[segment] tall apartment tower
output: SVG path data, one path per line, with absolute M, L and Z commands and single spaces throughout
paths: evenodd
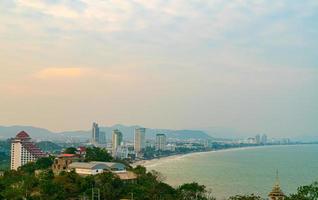
M 256 135 L 255 140 L 256 144 L 260 144 L 261 142 L 261 137 L 258 133 L 258 135 Z
M 113 129 L 112 136 L 112 154 L 115 155 L 116 155 L 117 149 L 120 147 L 123 140 L 123 136 L 121 132 L 117 129 L 115 129 L 114 131 Z
M 264 145 L 268 144 L 267 143 L 267 135 L 265 134 L 263 134 L 261 139 L 261 143 Z
M 145 135 L 146 129 L 144 128 L 137 128 L 135 129 L 134 142 L 134 149 L 137 154 L 141 152 L 141 151 L 145 149 Z
M 166 149 L 166 135 L 164 134 L 157 134 L 156 137 L 156 150 L 159 151 L 165 151 Z
M 100 135 L 99 128 L 98 124 L 94 122 L 92 128 L 92 134 L 91 143 L 94 144 L 99 144 Z
M 37 160 L 39 158 L 47 156 L 32 142 L 30 136 L 24 131 L 20 131 L 16 136 L 16 137 L 11 140 L 11 164 L 10 168 L 13 170 L 17 170 L 18 168 L 19 167 L 24 165 L 28 163 L 29 162 Z
M 99 134 L 99 143 L 102 144 L 106 144 L 107 143 L 106 136 L 106 132 L 104 132 L 100 131 Z

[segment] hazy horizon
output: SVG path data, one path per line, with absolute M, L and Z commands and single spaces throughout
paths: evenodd
M 88 130 L 94 120 L 103 125 L 116 124 L 135 124 L 147 127 L 175 129 L 201 129 L 219 127 L 235 131 L 239 135 L 247 133 L 265 133 L 272 136 L 283 137 L 292 137 L 318 134 L 318 65 L 318 2 L 314 0 L 295 1 L 285 0 L 280 1 L 268 0 L 255 1 L 245 0 L 223 1 L 219 0 L 203 1 L 155 1 L 135 0 L 129 1 L 69 0 L 2 0 L 0 4 L 0 94 L 0 125 L 30 125 L 55 131 L 70 130 Z

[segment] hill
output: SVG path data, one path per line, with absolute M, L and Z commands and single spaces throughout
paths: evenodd
M 42 141 L 40 140 L 49 141 L 47 140 L 56 141 L 62 141 L 66 142 L 79 141 L 85 141 L 91 137 L 91 131 L 89 130 L 66 131 L 60 132 L 53 132 L 47 129 L 29 126 L 0 126 L 0 139 L 5 139 L 10 138 L 15 136 L 19 131 L 24 130 L 30 134 L 32 138 L 36 139 Z M 213 139 L 209 135 L 202 131 L 198 130 L 181 130 L 159 129 L 147 128 L 146 133 L 146 139 L 154 139 L 157 133 L 162 133 L 166 134 L 168 138 L 173 139 L 180 139 L 184 140 L 191 139 Z M 124 138 L 129 140 L 133 140 L 134 136 L 134 129 L 141 126 L 128 126 L 117 124 L 117 125 L 106 127 L 108 126 L 104 126 L 100 127 L 100 130 L 106 133 L 106 137 L 109 141 L 111 138 L 112 130 L 119 129 L 123 134 Z

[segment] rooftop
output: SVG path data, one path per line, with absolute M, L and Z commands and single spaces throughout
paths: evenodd
M 16 136 L 16 138 L 21 139 L 31 138 L 29 137 L 31 136 L 27 135 L 29 134 L 24 131 L 19 132 Z

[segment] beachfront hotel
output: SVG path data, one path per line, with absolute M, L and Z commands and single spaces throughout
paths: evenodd
M 24 131 L 20 131 L 16 136 L 16 137 L 11 140 L 11 164 L 10 168 L 13 170 L 17 170 L 19 167 L 24 165 L 28 163 L 29 162 L 37 160 L 38 158 L 45 157 L 45 154 L 32 142 L 30 136 Z
M 166 135 L 164 134 L 157 134 L 156 137 L 156 150 L 159 151 L 165 151 L 166 149 Z
M 144 150 L 145 146 L 145 135 L 146 129 L 144 128 L 137 128 L 135 129 L 134 142 L 134 150 L 137 155 L 139 155 L 142 150 Z
M 112 154 L 115 158 L 116 157 L 117 151 L 121 145 L 121 144 L 123 140 L 123 136 L 121 132 L 117 129 L 115 129 L 114 131 L 113 129 L 112 138 Z

